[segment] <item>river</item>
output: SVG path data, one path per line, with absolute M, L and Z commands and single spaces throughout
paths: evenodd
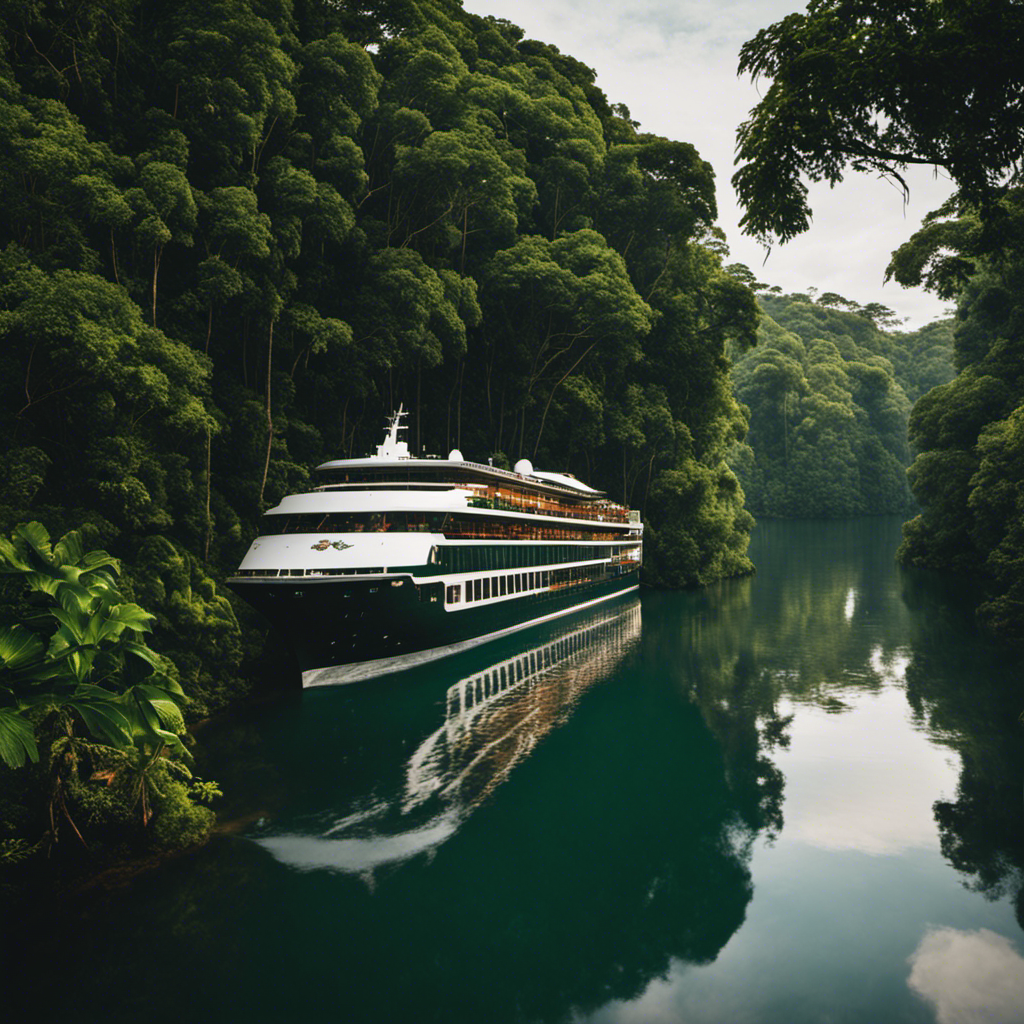
M 902 571 L 894 563 L 899 521 L 864 519 L 833 522 L 768 522 L 757 526 L 751 547 L 758 574 L 691 593 L 651 593 L 385 681 L 282 696 L 201 732 L 204 768 L 227 791 L 219 813 L 227 829 L 206 847 L 121 884 L 85 894 L 52 925 L 52 970 L 62 983 L 40 995 L 47 1020 L 164 1021 L 656 1024 L 1024 1021 L 1024 729 L 1021 667 L 975 634 L 956 587 L 936 576 Z

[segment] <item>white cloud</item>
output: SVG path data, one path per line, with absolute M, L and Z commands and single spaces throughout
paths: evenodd
M 1024 1020 L 1024 959 L 1006 938 L 988 930 L 966 931 L 943 927 L 928 930 L 909 961 L 912 967 L 907 986 L 932 1005 L 936 1012 L 936 1024 L 1022 1024 Z

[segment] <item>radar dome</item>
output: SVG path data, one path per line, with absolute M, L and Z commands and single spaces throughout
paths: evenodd
M 531 460 L 523 458 L 517 461 L 514 467 L 514 471 L 518 474 L 526 476 L 533 474 L 533 466 Z
M 465 461 L 462 452 L 458 449 L 452 449 L 449 453 L 448 457 L 448 461 Z

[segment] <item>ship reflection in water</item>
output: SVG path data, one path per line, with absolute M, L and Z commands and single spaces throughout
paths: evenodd
M 358 797 L 348 802 L 345 815 L 320 828 L 319 833 L 265 835 L 256 841 L 279 860 L 301 870 L 333 870 L 369 875 L 382 866 L 399 863 L 443 844 L 553 729 L 567 721 L 580 697 L 597 681 L 605 679 L 638 642 L 641 634 L 641 601 L 636 598 L 564 621 L 544 632 L 542 642 L 466 675 L 446 690 L 444 722 L 421 741 L 404 765 L 404 784 L 380 787 L 391 791 L 389 798 Z M 521 642 L 538 638 L 536 631 L 520 635 Z

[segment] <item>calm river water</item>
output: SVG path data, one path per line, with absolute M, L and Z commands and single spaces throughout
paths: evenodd
M 935 1021 L 962 1024 L 1024 1021 L 1024 730 L 1021 668 L 978 639 L 942 580 L 897 569 L 898 520 L 759 524 L 751 547 L 759 574 L 691 594 L 653 593 L 426 668 L 369 684 L 289 695 L 201 733 L 209 775 L 227 791 L 220 814 L 231 829 L 202 850 L 84 901 L 52 928 L 57 991 L 40 995 L 47 1020 L 285 1022 L 696 1024 Z

